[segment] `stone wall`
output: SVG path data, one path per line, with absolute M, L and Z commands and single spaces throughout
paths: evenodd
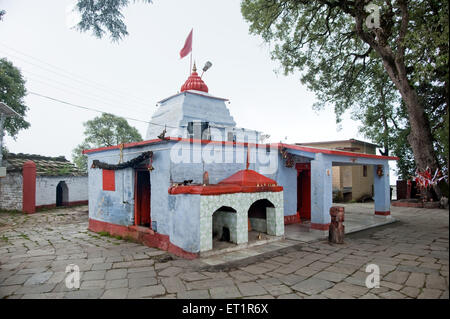
M 22 210 L 22 202 L 23 188 L 22 173 L 7 173 L 6 177 L 0 178 L 0 209 L 11 210 Z
M 267 220 L 262 218 L 249 218 L 251 227 L 252 230 L 264 233 L 267 233 Z
M 212 249 L 213 213 L 223 206 L 227 206 L 236 210 L 236 227 L 237 231 L 236 244 L 243 244 L 248 242 L 248 210 L 253 203 L 262 199 L 267 199 L 276 207 L 267 209 L 267 234 L 275 236 L 280 236 L 284 235 L 284 215 L 283 192 L 260 192 L 258 193 L 240 193 L 204 196 L 200 196 L 200 252 L 207 251 Z
M 230 212 L 218 211 L 213 214 L 213 231 L 219 239 L 222 237 L 223 227 L 227 227 L 230 232 L 230 242 L 236 243 L 237 237 L 237 222 L 236 213 Z
M 56 189 L 59 182 L 65 182 L 67 186 L 68 190 L 68 202 L 71 203 L 86 201 L 88 200 L 88 180 L 87 176 L 37 176 L 36 181 L 36 206 L 52 205 L 56 203 Z

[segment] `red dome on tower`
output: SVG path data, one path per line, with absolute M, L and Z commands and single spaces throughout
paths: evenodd
M 208 93 L 208 87 L 197 73 L 195 63 L 191 74 L 181 88 L 181 92 L 189 90 L 195 90 L 204 92 Z

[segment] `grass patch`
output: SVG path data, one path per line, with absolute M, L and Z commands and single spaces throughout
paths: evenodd
M 28 236 L 29 235 L 23 234 L 18 235 L 24 239 L 29 240 L 30 240 Z
M 22 214 L 23 212 L 19 210 L 12 210 L 0 209 L 0 213 L 11 214 Z
M 0 239 L 6 242 L 10 241 L 9 240 L 9 238 L 4 235 L 2 235 L 2 237 Z

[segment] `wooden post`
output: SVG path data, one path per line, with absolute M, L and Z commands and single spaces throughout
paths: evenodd
M 329 242 L 334 243 L 340 244 L 344 243 L 344 224 L 343 226 L 344 219 L 344 215 L 345 211 L 344 207 L 340 206 L 334 206 L 330 208 L 331 222 L 329 229 Z

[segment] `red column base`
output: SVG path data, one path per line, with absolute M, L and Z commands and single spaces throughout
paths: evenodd
M 330 223 L 326 224 L 311 223 L 310 228 L 310 229 L 324 231 L 328 231 L 329 229 Z
M 287 216 L 284 216 L 284 224 L 287 225 L 297 223 L 301 222 L 300 221 L 300 220 L 298 216 L 299 215 L 291 215 Z
M 387 216 L 390 215 L 390 211 L 384 211 L 386 212 L 380 211 L 375 211 L 375 215 L 383 216 Z

